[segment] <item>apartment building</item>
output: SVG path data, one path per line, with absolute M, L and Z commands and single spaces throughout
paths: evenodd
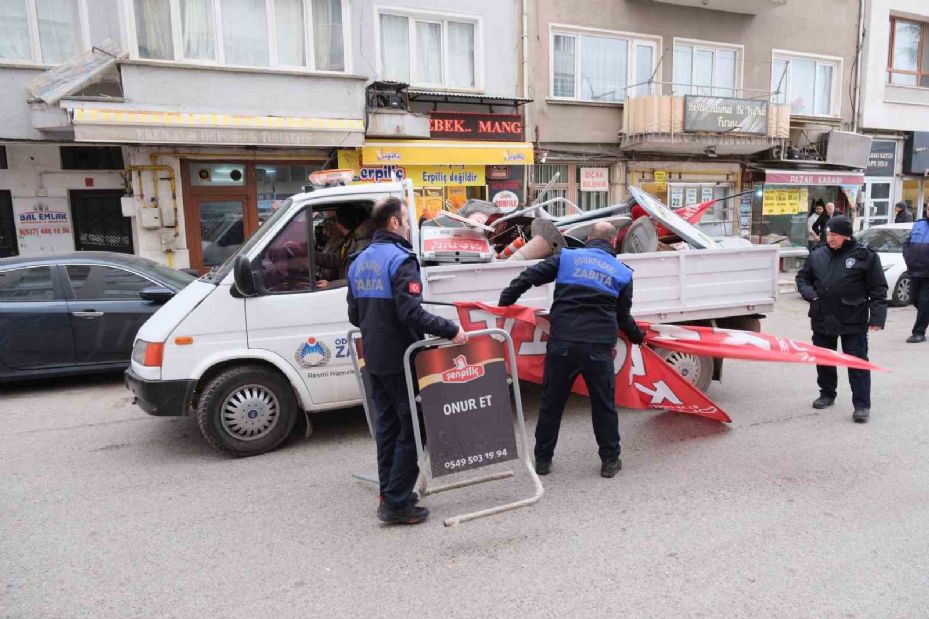
M 645 189 L 675 207 L 721 198 L 754 187 L 763 197 L 753 200 L 751 194 L 718 203 L 703 219 L 702 227 L 713 236 L 743 235 L 757 242 L 788 237 L 798 246 L 805 242 L 802 223 L 809 208 L 818 201 L 835 202 L 841 211 L 854 212 L 863 178 L 860 170 L 869 142 L 852 132 L 859 3 L 830 0 L 803 2 L 796 0 L 597 0 L 571 3 L 542 0 L 530 4 L 528 60 L 522 68 L 529 87 L 529 136 L 540 148 L 530 179 L 530 194 L 553 182 L 550 191 L 590 209 L 623 200 L 630 185 Z
M 922 0 L 869 0 L 866 4 L 866 28 L 863 39 L 864 47 L 861 75 L 861 101 L 860 124 L 863 131 L 873 136 L 872 149 L 866 174 L 864 224 L 873 225 L 894 221 L 893 205 L 900 200 L 906 202 L 913 215 L 918 217 L 924 213 L 929 195 L 929 112 L 929 3 Z

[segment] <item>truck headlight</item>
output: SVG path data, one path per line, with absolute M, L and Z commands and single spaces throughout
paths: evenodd
M 164 348 L 164 343 L 158 342 L 148 342 L 140 339 L 135 342 L 132 353 L 132 360 L 140 365 L 148 367 L 161 367 L 162 363 Z

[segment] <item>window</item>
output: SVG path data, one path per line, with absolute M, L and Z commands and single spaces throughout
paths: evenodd
M 84 26 L 87 14 L 87 0 L 5 0 L 0 3 L 0 27 L 4 33 L 0 40 L 0 61 L 46 64 L 59 64 L 89 48 L 88 34 Z
M 880 229 L 870 228 L 858 234 L 857 239 L 859 243 L 872 249 L 877 252 L 886 253 L 902 253 L 903 249 L 903 244 L 908 237 L 910 230 Z
M 56 297 L 49 267 L 34 267 L 0 272 L 0 302 L 36 302 L 53 301 Z
M 790 105 L 792 114 L 806 116 L 838 116 L 838 91 L 836 77 L 841 75 L 841 61 L 837 59 L 820 58 L 810 56 L 775 53 L 772 62 L 771 84 L 772 102 Z
M 603 170 L 605 179 L 610 179 L 609 167 L 600 163 L 548 163 L 533 165 L 529 185 L 531 199 L 544 202 L 557 198 L 564 198 L 572 202 L 582 210 L 587 211 L 607 206 L 609 201 L 609 191 L 603 191 L 590 183 L 589 170 Z M 552 216 L 559 217 L 578 214 L 576 210 L 562 200 L 547 206 L 547 210 Z M 587 170 L 588 181 L 583 180 Z M 541 197 L 541 192 L 547 189 L 546 193 Z
M 653 73 L 656 62 L 658 39 L 640 39 L 633 35 L 625 35 L 595 31 L 570 31 L 557 29 L 552 31 L 551 46 L 551 94 L 552 98 L 594 102 L 620 103 L 626 99 L 628 87 L 632 87 L 631 94 L 639 96 L 649 94 L 653 89 L 648 83 Z
M 479 88 L 476 72 L 476 53 L 477 21 L 446 20 L 440 16 L 430 17 L 388 13 L 381 13 L 379 20 L 381 74 L 383 78 L 416 85 L 465 89 Z
M 308 258 L 308 229 L 307 214 L 309 209 L 304 209 L 282 230 L 263 252 L 261 261 L 264 286 L 271 293 L 306 291 L 311 290 L 310 265 Z
M 61 166 L 63 170 L 124 170 L 124 165 L 121 147 L 68 146 L 60 146 Z
M 140 59 L 183 61 L 238 66 L 333 71 L 345 71 L 343 0 L 131 0 L 134 14 L 135 51 Z
M 929 23 L 917 22 L 891 16 L 891 31 L 888 70 L 888 80 L 890 84 L 925 88 L 929 88 Z
M 688 95 L 735 97 L 739 94 L 742 56 L 742 46 L 729 46 L 692 41 L 681 41 L 675 40 L 673 55 L 673 80 L 672 93 L 677 96 Z
M 141 298 L 139 293 L 144 289 L 156 286 L 151 280 L 126 270 L 114 267 L 91 265 L 68 265 L 66 269 L 76 299 L 81 301 L 94 300 L 102 301 L 109 300 L 137 300 Z

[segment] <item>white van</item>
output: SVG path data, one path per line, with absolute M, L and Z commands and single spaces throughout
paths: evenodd
M 317 225 L 335 209 L 367 210 L 384 197 L 393 196 L 407 199 L 412 222 L 416 221 L 411 182 L 398 182 L 341 186 L 299 194 L 286 201 L 223 265 L 181 291 L 146 322 L 138 333 L 125 382 L 141 408 L 153 416 L 196 415 L 202 434 L 214 448 L 241 457 L 273 450 L 289 435 L 299 414 L 358 405 L 360 397 L 346 338 L 349 328 L 345 285 L 319 288 L 313 276 Z M 731 328 L 756 328 L 758 313 L 772 310 L 777 291 L 777 247 L 746 248 L 625 255 L 621 258 L 636 271 L 634 313 L 638 319 L 658 322 L 717 324 Z M 438 264 L 423 266 L 424 298 L 430 301 L 482 301 L 495 303 L 501 290 L 531 261 L 495 261 L 477 264 Z M 713 360 L 677 354 L 670 362 L 703 389 L 720 370 Z M 552 285 L 531 289 L 520 303 L 541 308 L 550 307 Z M 432 306 L 429 310 L 457 321 L 453 308 Z M 411 244 L 419 251 L 419 226 L 411 225 Z

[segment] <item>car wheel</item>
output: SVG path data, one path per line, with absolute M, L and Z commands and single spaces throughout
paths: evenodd
M 240 366 L 225 370 L 210 380 L 204 388 L 200 396 L 197 409 L 197 419 L 202 435 L 213 448 L 223 453 L 240 457 L 261 454 L 275 449 L 287 438 L 294 426 L 297 416 L 297 402 L 290 384 L 274 371 L 258 366 Z
M 699 390 L 705 393 L 711 385 L 714 367 L 712 358 L 676 351 L 671 351 L 660 348 L 655 348 L 656 352 L 684 378 L 690 382 Z
M 909 276 L 904 274 L 899 279 L 893 291 L 890 302 L 895 306 L 905 306 L 912 303 L 912 283 Z

